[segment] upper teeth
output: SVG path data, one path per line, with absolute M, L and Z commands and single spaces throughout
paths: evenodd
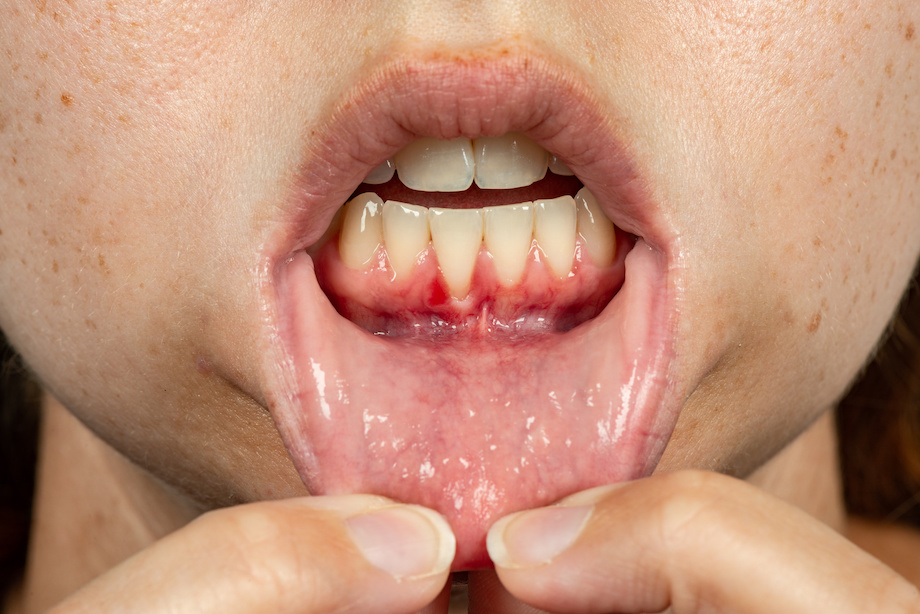
M 384 245 L 391 270 L 397 279 L 410 275 L 426 249 L 432 248 L 451 295 L 459 300 L 465 298 L 469 291 L 476 263 L 483 243 L 490 254 L 500 283 L 506 287 L 521 281 L 532 248 L 539 250 L 553 274 L 562 279 L 572 271 L 577 235 L 592 261 L 601 268 L 613 262 L 616 249 L 615 229 L 612 223 L 600 210 L 593 195 L 583 187 L 574 199 L 570 196 L 481 209 L 433 209 L 395 201 L 382 202 L 376 194 L 368 193 L 357 196 L 346 204 L 339 241 L 339 251 L 344 265 L 354 269 L 363 269 L 370 265 L 378 248 Z
M 510 133 L 500 137 L 460 138 L 449 140 L 422 138 L 415 141 L 372 171 L 364 181 L 369 184 L 380 184 L 392 179 L 395 169 L 404 185 L 414 190 L 448 192 L 465 191 L 475 182 L 482 189 L 509 189 L 527 186 L 543 178 L 549 168 L 556 174 L 572 174 L 566 165 L 523 134 Z
M 464 191 L 472 185 L 474 178 L 474 154 L 470 139 L 460 138 L 448 141 L 429 138 L 423 138 L 415 141 L 398 152 L 394 158 L 396 170 L 403 184 L 410 188 L 421 191 L 434 191 L 449 192 Z
M 506 189 L 526 186 L 542 179 L 546 174 L 548 163 L 548 155 L 546 151 L 527 137 L 517 134 L 509 134 L 499 137 L 482 137 L 473 141 L 475 161 L 475 181 L 478 187 L 486 189 Z

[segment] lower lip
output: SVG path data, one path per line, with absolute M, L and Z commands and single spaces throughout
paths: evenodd
M 311 257 L 300 251 L 276 270 L 276 285 L 284 353 L 293 372 L 289 397 L 272 408 L 279 430 L 306 485 L 315 494 L 372 493 L 433 508 L 447 517 L 459 541 L 454 570 L 478 569 L 490 565 L 484 545 L 487 528 L 504 514 L 543 505 L 592 486 L 633 479 L 652 472 L 677 418 L 662 407 L 666 368 L 670 361 L 664 257 L 640 240 L 627 257 L 624 285 L 599 316 L 563 334 L 536 335 L 514 341 L 476 337 L 450 344 L 374 336 L 339 315 L 319 287 Z

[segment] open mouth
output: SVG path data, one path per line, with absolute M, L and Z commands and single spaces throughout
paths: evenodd
M 311 249 L 320 286 L 340 314 L 371 333 L 393 337 L 438 338 L 456 343 L 473 338 L 511 342 L 536 334 L 568 331 L 600 314 L 622 284 L 624 258 L 635 241 L 607 219 L 590 190 L 584 187 L 564 163 L 525 136 L 512 134 L 498 137 L 416 140 L 371 172 L 334 221 L 327 239 Z
M 672 234 L 645 190 L 616 131 L 582 84 L 562 69 L 531 55 L 525 59 L 501 56 L 478 58 L 446 58 L 387 66 L 342 101 L 306 158 L 288 216 L 267 252 L 264 282 L 271 412 L 302 479 L 313 494 L 374 493 L 435 508 L 448 518 L 459 540 L 454 570 L 488 567 L 483 538 L 493 521 L 510 512 L 546 504 L 578 490 L 646 475 L 653 470 L 676 421 L 677 403 L 669 396 L 667 376 L 673 356 Z

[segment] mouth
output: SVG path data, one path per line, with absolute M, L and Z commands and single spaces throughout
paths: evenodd
M 666 378 L 674 358 L 676 240 L 640 173 L 617 120 L 595 100 L 575 71 L 531 53 L 493 53 L 389 62 L 343 96 L 321 131 L 313 136 L 277 231 L 264 251 L 263 313 L 270 348 L 265 368 L 268 406 L 301 477 L 312 494 L 372 493 L 437 509 L 451 522 L 458 542 L 454 571 L 488 567 L 484 534 L 501 515 L 551 502 L 579 490 L 647 475 L 654 469 L 675 424 L 679 408 Z
M 325 239 L 307 251 L 313 259 L 319 284 L 339 314 L 371 333 L 392 338 L 448 341 L 455 346 L 495 341 L 515 345 L 550 332 L 565 332 L 597 316 L 623 283 L 624 259 L 635 239 L 615 227 L 600 208 L 595 197 L 566 166 L 524 135 L 511 134 L 500 137 L 459 138 L 448 141 L 426 138 L 415 141 L 372 171 L 338 215 Z

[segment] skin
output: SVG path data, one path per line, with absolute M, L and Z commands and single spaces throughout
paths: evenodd
M 920 4 L 869 2 L 843 13 L 833 3 L 633 3 L 608 10 L 591 4 L 462 3 L 457 6 L 370 1 L 341 15 L 335 3 L 98 3 L 75 0 L 69 4 L 2 5 L 0 65 L 0 325 L 49 392 L 35 541 L 19 610 L 39 611 L 111 568 L 63 609 L 160 597 L 179 603 L 216 578 L 228 578 L 214 605 L 283 611 L 273 600 L 293 594 L 290 611 L 318 612 L 379 603 L 380 611 L 416 611 L 438 595 L 446 568 L 398 582 L 363 559 L 341 524 L 354 515 L 354 502 L 316 511 L 303 496 L 307 494 L 264 407 L 254 253 L 271 230 L 300 154 L 343 90 L 384 57 L 422 58 L 442 49 L 490 56 L 504 49 L 561 58 L 589 74 L 600 101 L 615 110 L 678 240 L 682 287 L 674 385 L 687 397 L 658 471 L 707 470 L 749 478 L 843 530 L 838 496 L 808 488 L 813 476 L 834 466 L 825 417 L 878 343 L 920 253 L 920 79 Z M 517 598 L 540 608 L 579 611 L 762 611 L 748 578 L 766 575 L 775 588 L 802 581 L 810 591 L 789 591 L 787 612 L 827 608 L 828 593 L 847 607 L 872 602 L 906 608 L 918 601 L 906 581 L 806 514 L 730 477 L 693 472 L 658 476 L 603 494 L 572 548 L 539 565 L 517 563 L 512 550 L 496 575 L 482 575 L 474 585 L 515 612 Z M 342 589 L 331 594 L 291 593 L 277 587 L 328 585 Z M 232 574 L 270 568 L 249 592 Z M 134 581 L 161 572 L 172 593 Z M 241 529 L 249 522 L 276 527 L 264 534 Z M 776 455 L 791 442 L 806 456 Z M 99 495 L 91 503 L 77 503 L 89 487 Z M 446 535 L 429 531 L 425 543 L 442 543 Z M 158 538 L 217 507 L 167 539 Z M 168 577 L 179 563 L 195 572 Z M 272 539 L 299 547 L 271 549 Z M 109 479 L 89 484 L 90 470 Z M 698 560 L 714 571 L 700 578 Z M 635 581 L 620 572 L 634 564 Z

